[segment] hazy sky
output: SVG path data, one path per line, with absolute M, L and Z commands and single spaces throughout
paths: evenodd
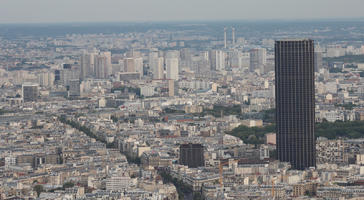
M 292 19 L 349 18 L 359 18 L 364 17 L 364 0 L 0 0 L 0 23 L 9 23 L 18 22 L 22 23 L 35 22 L 80 22 L 121 21 L 166 21 L 189 20 L 241 20 Z

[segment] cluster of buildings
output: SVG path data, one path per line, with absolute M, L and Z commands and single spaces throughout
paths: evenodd
M 363 104 L 364 80 L 361 76 L 362 62 L 331 62 L 323 59 L 345 55 L 363 55 L 362 47 L 356 44 L 326 43 L 314 46 L 312 40 L 292 41 L 311 50 L 300 60 L 285 61 L 286 41 L 275 45 L 282 50 L 274 51 L 274 38 L 246 38 L 238 37 L 237 29 L 232 28 L 232 38 L 228 42 L 228 35 L 225 28 L 224 39 L 211 35 L 202 36 L 185 31 L 151 30 L 147 32 L 137 32 L 114 34 L 75 34 L 52 38 L 23 38 L 16 40 L 1 38 L 0 47 L 0 56 L 8 58 L 0 61 L 0 199 L 146 199 L 154 200 L 179 199 L 183 196 L 189 199 L 199 195 L 206 199 L 307 199 L 313 197 L 320 199 L 364 199 L 364 148 L 362 139 L 351 139 L 343 138 L 332 140 L 320 137 L 316 142 L 311 128 L 317 122 L 360 121 L 364 119 Z M 251 133 L 245 140 L 228 134 L 237 127 L 267 127 L 275 121 L 265 112 L 277 108 L 277 133 L 273 130 L 260 137 Z M 308 65 L 308 71 L 286 70 L 291 63 Z M 302 53 L 299 47 L 290 51 L 298 55 Z M 298 95 L 302 95 L 301 101 L 290 101 Z M 288 132 L 294 132 L 296 137 L 288 137 Z M 288 145 L 302 142 L 307 142 L 300 146 Z M 291 80 L 289 74 L 297 78 Z

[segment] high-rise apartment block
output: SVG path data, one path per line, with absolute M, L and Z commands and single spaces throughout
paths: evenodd
M 24 102 L 29 102 L 36 101 L 38 99 L 39 93 L 38 89 L 39 85 L 38 84 L 28 83 L 24 83 L 22 86 L 22 97 Z
M 129 58 L 124 59 L 124 67 L 125 67 L 124 71 L 127 72 L 136 72 L 140 73 L 141 77 L 143 74 L 143 58 L 141 57 L 132 57 L 134 58 L 129 57 Z
M 95 67 L 94 69 L 95 73 L 95 77 L 98 79 L 105 79 L 109 77 L 112 73 L 111 54 L 110 52 L 103 52 L 96 55 L 95 56 L 94 63 Z
M 211 71 L 212 70 L 220 71 L 225 70 L 225 53 L 223 51 L 219 50 L 212 50 L 208 52 L 210 64 Z
M 258 49 L 254 49 L 250 50 L 250 71 L 253 72 L 257 70 L 259 70 L 260 73 L 264 73 L 264 71 L 266 63 L 266 49 L 262 48 Z
M 314 69 L 315 67 L 315 72 L 319 72 L 319 71 L 323 66 L 323 56 L 322 52 L 315 52 L 315 62 Z
M 169 79 L 178 80 L 179 68 L 179 62 L 178 58 L 168 57 L 166 59 L 165 57 L 166 73 L 166 78 Z
M 94 75 L 95 65 L 94 61 L 95 63 L 94 56 L 96 56 L 92 53 L 84 53 L 81 57 L 80 78 L 82 80 L 86 80 L 84 79 L 89 78 L 93 76 Z
M 149 61 L 150 63 L 150 67 L 152 71 L 153 75 L 153 79 L 163 79 L 164 77 L 164 61 L 163 57 L 154 57 Z

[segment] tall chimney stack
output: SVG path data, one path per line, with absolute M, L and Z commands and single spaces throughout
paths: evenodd
M 236 28 L 232 27 L 232 45 L 235 45 L 235 29 Z
M 227 29 L 228 28 L 224 27 L 224 48 L 227 48 Z

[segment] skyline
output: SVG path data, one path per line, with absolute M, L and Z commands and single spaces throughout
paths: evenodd
M 364 20 L 294 20 L 290 17 L 283 20 L 224 20 L 221 14 L 215 14 L 216 20 L 194 21 L 186 19 L 182 21 L 126 22 L 50 22 L 11 24 L 0 24 L 0 199 L 88 199 L 199 200 L 246 199 L 258 198 L 262 200 L 281 199 L 364 199 Z M 33 5 L 45 1 L 34 0 L 27 9 L 40 17 L 39 10 L 64 19 L 72 19 L 73 14 L 66 9 L 79 10 L 77 20 L 87 19 L 86 13 L 94 12 L 96 18 L 109 9 L 109 3 L 97 11 L 91 9 L 96 3 L 79 6 L 85 0 L 77 0 L 74 8 L 60 7 L 62 3 Z M 156 6 L 166 10 L 170 2 L 163 7 L 156 0 L 149 4 L 140 4 L 141 0 L 135 0 L 141 9 L 150 6 L 154 12 Z M 123 6 L 124 14 L 133 13 L 134 5 Z M 118 3 L 113 3 L 115 9 L 121 10 Z M 188 6 L 197 6 L 187 1 Z
M 52 23 L 85 22 L 139 22 L 172 21 L 200 21 L 253 20 L 297 20 L 330 19 L 360 19 L 364 17 L 361 11 L 364 2 L 359 0 L 342 1 L 336 0 L 332 1 L 328 0 L 322 0 L 318 2 L 311 0 L 304 2 L 294 2 L 287 0 L 278 0 L 273 2 L 268 0 L 252 1 L 251 0 L 242 2 L 236 1 L 229 1 L 225 2 L 201 0 L 197 2 L 188 1 L 170 3 L 169 1 L 163 0 L 147 1 L 143 0 L 135 1 L 127 0 L 122 2 L 113 0 L 108 0 L 101 2 L 93 0 L 88 1 L 84 0 L 72 1 L 68 0 L 53 2 L 42 0 L 27 1 L 23 0 L 14 1 L 4 0 L 0 9 L 0 23 Z

